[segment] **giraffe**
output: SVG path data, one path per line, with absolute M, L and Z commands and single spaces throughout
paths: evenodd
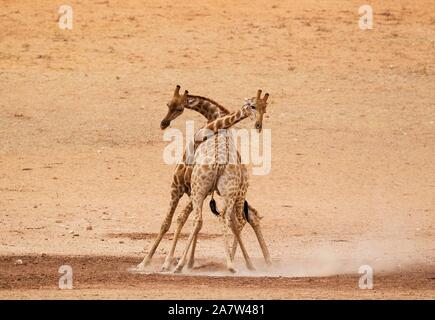
M 248 183 L 246 168 L 240 162 L 240 158 L 234 147 L 234 141 L 227 136 L 222 140 L 216 132 L 220 129 L 229 127 L 252 114 L 252 105 L 248 103 L 239 111 L 215 120 L 204 127 L 197 135 L 201 136 L 203 129 L 211 130 L 213 139 L 207 139 L 199 145 L 195 151 L 195 162 L 191 175 L 191 198 L 194 215 L 194 227 L 190 235 L 182 256 L 178 263 L 174 272 L 181 272 L 186 262 L 188 252 L 191 245 L 193 250 L 198 233 L 202 226 L 202 208 L 205 197 L 210 193 L 216 192 L 224 199 L 225 207 L 223 213 L 219 215 L 223 229 L 225 247 L 227 255 L 227 269 L 235 273 L 233 262 L 236 241 L 240 246 L 248 269 L 254 269 L 240 235 L 241 230 L 246 222 L 243 211 Z M 257 93 L 256 101 L 262 110 L 261 117 L 265 110 L 266 102 L 269 95 L 267 94 L 261 100 L 261 89 Z M 234 243 L 232 249 L 229 239 L 231 229 L 234 235 Z M 260 131 L 262 125 L 256 121 L 255 127 Z M 224 144 L 225 153 L 219 152 Z M 228 152 L 231 146 L 232 152 Z
M 247 221 L 254 230 L 267 265 L 271 265 L 270 255 L 260 228 L 260 221 L 262 217 L 258 214 L 257 210 L 245 201 L 243 207 L 245 214 L 241 223 L 241 228 L 242 230 Z M 186 207 L 177 218 L 177 223 L 172 242 L 171 248 L 162 267 L 162 271 L 169 271 L 174 256 L 176 245 L 182 229 L 192 210 L 192 204 L 190 201 Z M 263 115 L 266 111 L 266 100 L 257 99 L 254 97 L 250 99 L 245 99 L 245 104 L 251 104 L 254 108 L 256 102 L 258 105 L 257 109 L 255 126 L 261 133 Z M 197 239 L 195 236 L 189 258 L 188 268 L 193 268 L 194 256 Z M 184 180 L 187 185 L 190 190 L 190 177 L 192 170 L 192 166 L 187 164 L 184 178 Z M 231 123 L 224 124 L 224 121 L 220 121 L 213 129 L 211 125 L 208 126 L 208 130 L 214 129 L 215 134 L 220 129 L 224 129 L 229 127 Z M 234 257 L 237 247 L 237 239 L 234 237 L 232 252 L 232 257 Z M 242 172 L 244 176 L 244 181 L 248 179 L 248 174 L 245 165 L 242 165 Z M 171 118 L 173 112 L 170 107 L 168 114 L 165 119 Z M 173 105 L 169 104 L 173 109 L 177 110 L 178 107 L 173 107 Z M 240 160 L 240 155 L 236 149 L 237 156 Z M 186 161 L 184 157 L 182 161 Z
M 177 85 L 172 99 L 168 104 L 168 113 L 161 122 L 160 126 L 162 130 L 168 127 L 173 120 L 183 113 L 184 109 L 190 109 L 199 112 L 210 122 L 230 113 L 228 110 L 213 100 L 204 97 L 191 95 L 186 92 L 180 96 L 180 86 Z M 139 270 L 149 264 L 156 250 L 164 235 L 168 230 L 171 223 L 174 212 L 180 199 L 184 193 L 190 194 L 190 175 L 193 168 L 185 164 L 185 154 L 183 154 L 183 162 L 178 163 L 175 169 L 171 185 L 171 198 L 168 211 L 163 222 L 159 233 L 148 254 L 138 266 Z M 163 271 L 168 270 L 172 262 L 178 238 L 184 225 L 192 210 L 192 204 L 190 201 L 177 218 L 177 226 L 172 243 L 171 249 L 166 258 L 162 268 Z M 267 264 L 271 264 L 270 255 L 261 232 L 260 225 L 260 216 L 255 208 L 248 204 L 247 221 L 254 229 Z M 194 253 L 196 244 L 195 240 L 190 257 L 188 267 L 193 267 Z M 258 116 L 258 120 L 256 127 L 261 129 L 262 118 L 259 112 Z M 233 255 L 234 257 L 236 247 L 233 247 Z M 246 167 L 243 172 L 247 175 Z
M 271 265 L 270 255 L 260 228 L 260 221 L 262 217 L 258 214 L 257 210 L 250 205 L 245 201 L 238 203 L 234 211 L 242 210 L 246 214 L 237 216 L 238 220 L 236 226 L 239 234 L 248 222 L 254 230 L 263 253 L 267 265 Z M 245 103 L 244 108 L 251 106 L 256 112 L 255 118 L 256 118 L 255 126 L 258 132 L 261 132 L 263 116 L 266 111 L 267 101 L 269 94 L 265 94 L 264 98 L 261 98 L 261 90 L 258 90 L 255 98 L 245 99 Z M 228 128 L 246 117 L 238 118 L 238 114 L 234 113 L 220 118 L 207 125 L 195 135 L 201 136 L 201 131 L 205 130 L 209 130 L 209 135 L 217 133 L 219 130 Z M 248 174 L 246 166 L 240 163 L 240 155 L 236 149 L 238 163 L 241 165 L 242 181 L 241 190 L 247 190 L 248 184 Z M 181 225 L 178 223 L 174 238 L 172 249 L 165 262 L 167 265 L 172 259 L 171 254 L 173 255 L 177 238 L 187 218 L 187 217 L 182 217 Z M 195 236 L 193 241 L 188 264 L 188 268 L 192 268 L 194 260 L 194 255 L 197 237 Z M 238 239 L 234 235 L 233 245 L 231 251 L 231 258 L 233 260 L 237 249 Z M 210 206 L 214 214 L 219 215 L 219 212 L 213 210 L 211 201 Z M 251 267 L 249 261 L 246 261 L 249 269 Z M 197 138 L 198 142 L 202 142 L 202 138 Z M 190 169 L 186 174 L 192 174 Z M 187 212 L 187 216 L 191 213 L 191 207 L 189 212 Z M 186 181 L 191 179 L 186 177 Z M 189 204 L 191 206 L 191 201 Z

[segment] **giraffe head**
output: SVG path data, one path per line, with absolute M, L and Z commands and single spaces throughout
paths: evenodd
M 183 113 L 185 105 L 186 105 L 187 101 L 188 92 L 186 89 L 183 95 L 180 95 L 179 90 L 180 92 L 180 87 L 181 86 L 177 85 L 173 96 L 171 100 L 167 105 L 168 109 L 168 112 L 164 118 L 161 122 L 160 126 L 162 130 L 166 129 L 170 124 L 172 120 L 173 120 Z
M 255 100 L 255 104 L 253 108 L 255 109 L 255 127 L 259 133 L 260 132 L 262 131 L 262 127 L 263 117 L 264 113 L 266 113 L 267 101 L 269 94 L 267 93 L 261 98 L 262 89 L 259 89 L 256 96 Z

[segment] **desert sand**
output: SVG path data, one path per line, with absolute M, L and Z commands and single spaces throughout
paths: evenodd
M 73 9 L 73 30 L 61 30 L 58 25 L 58 1 L 10 1 L 0 0 L 0 299 L 126 298 L 157 299 L 204 298 L 253 299 L 344 298 L 355 299 L 392 298 L 435 299 L 435 2 L 430 0 L 370 1 L 374 13 L 372 30 L 358 29 L 360 1 L 320 1 L 145 1 L 69 1 Z M 163 274 L 158 271 L 169 248 L 173 226 L 163 241 L 147 273 L 131 273 L 130 268 L 142 260 L 157 233 L 168 208 L 170 183 L 174 166 L 165 164 L 162 157 L 166 143 L 159 127 L 176 84 L 192 93 L 212 98 L 233 111 L 240 107 L 244 97 L 253 96 L 258 88 L 271 93 L 264 127 L 272 132 L 272 167 L 269 175 L 251 177 L 247 200 L 261 212 L 263 231 L 275 265 L 266 269 L 253 231 L 248 226 L 242 234 L 258 271 L 247 272 L 239 252 L 236 263 L 239 272 L 231 277 L 225 269 L 225 254 L 219 221 L 204 206 L 204 223 L 197 248 L 195 268 L 180 275 Z M 74 271 L 74 290 L 58 290 L 58 267 L 70 264 Z M 360 265 L 370 265 L 374 271 L 374 290 L 360 290 L 358 284 Z M 199 128 L 206 120 L 188 109 L 170 127 L 184 130 L 186 120 L 193 120 Z M 176 250 L 179 257 L 186 241 L 185 235 Z M 189 220 L 183 233 L 187 235 L 192 225 Z M 184 197 L 177 212 L 187 203 Z M 251 127 L 248 121 L 238 127 Z

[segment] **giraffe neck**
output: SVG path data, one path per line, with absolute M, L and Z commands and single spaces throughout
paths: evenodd
M 207 128 L 213 131 L 214 132 L 216 132 L 221 129 L 227 129 L 241 121 L 249 116 L 249 114 L 246 110 L 244 106 L 243 108 L 235 112 L 233 112 L 217 119 L 207 125 Z
M 216 102 L 210 99 L 204 97 L 198 96 L 188 95 L 187 103 L 184 107 L 190 109 L 200 113 L 210 122 L 215 120 L 220 117 L 227 115 L 230 113 L 227 109 L 220 105 Z
M 210 122 L 201 129 L 197 134 L 194 141 L 203 141 L 208 138 L 210 133 L 218 133 L 219 130 L 224 129 L 228 129 L 242 120 L 248 117 L 252 113 L 247 110 L 251 106 L 244 106 L 243 108 L 237 111 L 218 118 Z

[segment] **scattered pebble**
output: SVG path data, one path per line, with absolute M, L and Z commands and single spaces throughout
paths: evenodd
M 89 224 L 86 228 L 86 230 L 93 230 L 93 227 L 90 225 Z
M 16 265 L 22 265 L 23 263 L 24 262 L 20 259 L 17 259 L 15 262 Z

